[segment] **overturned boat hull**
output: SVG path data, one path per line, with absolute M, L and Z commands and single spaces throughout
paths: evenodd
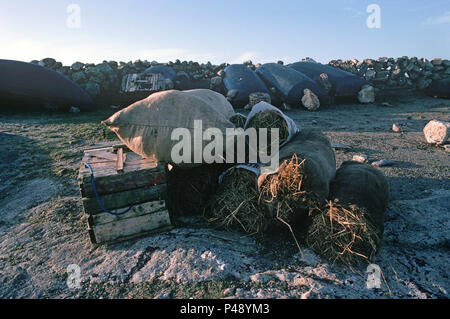
M 263 65 L 256 71 L 258 74 L 268 87 L 274 87 L 276 90 L 281 100 L 291 105 L 300 105 L 305 89 L 309 89 L 318 96 L 321 104 L 324 105 L 329 103 L 329 99 L 326 91 L 310 78 L 304 74 L 286 66 L 275 63 L 268 63 Z
M 319 78 L 320 74 L 324 73 L 328 75 L 328 79 L 332 85 L 332 88 L 329 95 L 340 98 L 356 98 L 362 86 L 370 84 L 366 80 L 351 73 L 331 66 L 312 62 L 296 62 L 287 66 L 306 75 L 317 82 Z
M 83 111 L 89 111 L 94 109 L 95 105 L 87 93 L 80 87 L 68 78 L 57 72 L 47 68 L 29 63 L 9 60 L 0 60 L 0 105 L 4 108 L 17 108 L 40 109 L 44 108 L 55 109 L 67 109 L 72 106 L 77 107 Z
M 270 94 L 269 90 L 261 79 L 257 75 L 253 70 L 249 69 L 246 65 L 240 64 L 234 64 L 229 66 L 224 70 L 225 74 L 223 80 L 226 90 L 229 91 L 236 90 L 237 94 L 232 100 L 232 104 L 235 106 L 243 106 L 249 103 L 249 98 L 250 94 L 258 92 L 266 93 Z

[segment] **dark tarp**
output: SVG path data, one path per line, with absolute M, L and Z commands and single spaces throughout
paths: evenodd
M 450 76 L 449 78 L 438 80 L 433 81 L 430 85 L 425 91 L 428 95 L 432 96 L 436 96 L 442 98 L 450 98 Z
M 24 62 L 0 59 L 0 102 L 4 107 L 8 107 L 16 106 L 26 108 L 40 108 L 45 105 L 50 105 L 55 108 L 60 109 L 68 108 L 72 106 L 78 107 L 81 111 L 88 111 L 93 110 L 95 106 L 92 100 L 86 92 L 68 78 L 57 72 L 41 66 Z
M 317 95 L 322 105 L 325 105 L 329 103 L 329 99 L 325 90 L 310 78 L 304 74 L 286 66 L 275 63 L 267 63 L 258 68 L 256 72 L 262 79 L 268 87 L 275 87 L 282 101 L 292 105 L 301 105 L 301 99 L 304 94 L 304 89 L 308 88 Z
M 233 98 L 232 103 L 235 106 L 244 106 L 249 103 L 249 95 L 256 92 L 270 93 L 269 91 L 263 82 L 257 75 L 255 72 L 250 69 L 245 65 L 241 64 L 234 64 L 224 68 L 225 76 L 223 79 L 224 84 L 227 91 L 235 90 L 239 93 Z
M 311 62 L 299 62 L 287 65 L 295 70 L 303 73 L 312 79 L 317 82 L 321 73 L 326 73 L 332 86 L 330 93 L 331 96 L 347 98 L 352 97 L 357 97 L 362 86 L 370 84 L 366 80 L 349 72 L 327 65 Z
M 175 71 L 171 68 L 167 66 L 157 65 L 159 66 L 153 66 L 147 69 L 142 73 L 145 74 L 151 74 L 160 73 L 165 77 L 163 78 L 170 79 L 174 84 L 177 76 L 177 75 Z

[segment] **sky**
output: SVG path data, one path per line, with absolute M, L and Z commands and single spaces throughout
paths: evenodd
M 165 62 L 179 60 L 219 63 L 241 63 L 249 59 L 256 63 L 274 62 L 281 59 L 288 64 L 309 56 L 319 62 L 325 63 L 333 59 L 367 58 L 413 56 L 429 58 L 450 58 L 450 0 L 425 1 L 421 0 L 308 0 L 127 0 L 70 0 L 0 0 L 0 59 L 10 59 L 28 61 L 52 57 L 66 65 L 78 61 L 88 63 L 98 63 L 104 60 L 126 61 L 143 60 Z M 377 4 L 379 11 L 367 10 L 370 4 Z

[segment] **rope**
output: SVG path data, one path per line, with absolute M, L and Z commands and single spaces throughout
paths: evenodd
M 128 212 L 132 209 L 134 205 L 132 205 L 127 209 L 121 212 L 114 212 L 109 210 L 104 207 L 103 203 L 102 203 L 97 191 L 95 182 L 94 177 L 94 173 L 92 168 L 89 163 L 85 162 L 84 161 L 84 166 L 89 169 L 91 176 L 91 182 L 93 190 L 99 206 L 103 211 L 107 213 L 115 216 L 119 216 L 124 214 Z

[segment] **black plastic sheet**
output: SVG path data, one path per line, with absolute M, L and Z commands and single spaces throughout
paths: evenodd
M 34 64 L 24 62 L 9 60 L 0 60 L 0 104 L 4 107 L 6 107 L 41 108 L 45 105 L 50 105 L 54 108 L 61 109 L 68 108 L 72 106 L 78 107 L 81 111 L 88 111 L 93 110 L 95 106 L 92 100 L 84 90 L 64 75 L 50 69 Z
M 450 98 L 450 76 L 449 78 L 438 80 L 433 81 L 430 85 L 425 91 L 428 95 L 432 96 L 436 96 L 440 98 Z
M 224 69 L 225 75 L 223 79 L 224 84 L 227 91 L 233 90 L 237 90 L 237 95 L 233 99 L 231 103 L 235 106 L 244 106 L 249 103 L 249 95 L 256 92 L 270 93 L 269 91 L 263 82 L 257 75 L 255 72 L 250 69 L 245 65 L 241 64 L 233 64 Z
M 306 75 L 293 69 L 283 65 L 275 63 L 268 63 L 263 65 L 256 70 L 257 73 L 269 88 L 274 86 L 279 96 L 282 101 L 292 105 L 301 105 L 301 99 L 304 94 L 304 89 L 309 89 L 317 95 L 322 105 L 328 104 L 329 100 L 326 91 L 310 78 Z
M 361 89 L 362 86 L 370 84 L 366 80 L 349 72 L 327 65 L 311 62 L 296 62 L 287 66 L 295 70 L 303 73 L 312 79 L 317 82 L 321 73 L 326 73 L 331 84 L 332 84 L 332 88 L 329 94 L 332 96 L 346 98 L 353 97 L 357 97 L 358 93 Z

